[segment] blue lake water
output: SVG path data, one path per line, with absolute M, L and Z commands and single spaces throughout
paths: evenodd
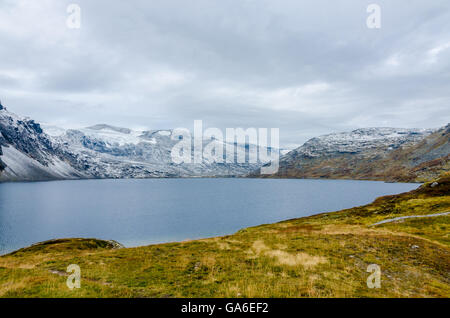
M 379 196 L 404 192 L 417 188 L 419 184 L 389 183 L 366 181 L 277 179 L 240 179 L 193 178 L 189 179 L 142 179 L 62 181 L 23 183 L 0 183 L 0 254 L 53 238 L 76 237 L 93 237 L 103 239 L 114 239 L 127 246 L 136 246 L 154 243 L 184 240 L 231 234 L 242 228 L 325 212 L 339 210 L 369 203 Z

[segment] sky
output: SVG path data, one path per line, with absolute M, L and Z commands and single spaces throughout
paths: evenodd
M 263 0 L 134 0 L 130 1 L 108 0 L 0 0 L 0 100 L 10 111 L 45 123 L 67 128 L 78 128 L 103 123 L 135 129 L 164 129 L 180 127 L 192 128 L 194 120 L 203 120 L 203 127 L 233 128 L 242 127 L 280 128 L 280 145 L 287 148 L 296 147 L 314 136 L 366 127 L 436 128 L 450 123 L 450 2 L 446 0 L 421 1 L 413 0 L 382 1 L 346 0 L 337 1 Z M 371 13 L 366 9 L 372 2 L 380 6 L 380 28 L 369 28 L 366 22 Z M 80 28 L 68 28 L 67 20 L 73 18 L 67 8 L 72 2 L 80 7 Z

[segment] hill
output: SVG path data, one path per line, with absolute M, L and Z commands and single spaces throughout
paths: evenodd
M 382 128 L 359 129 L 349 133 L 331 134 L 311 139 L 303 145 L 280 158 L 280 167 L 278 173 L 267 177 L 294 178 L 319 178 L 379 180 L 398 182 L 422 182 L 431 180 L 438 177 L 442 173 L 450 171 L 450 125 L 437 130 L 414 130 Z M 251 176 L 260 175 L 258 171 Z

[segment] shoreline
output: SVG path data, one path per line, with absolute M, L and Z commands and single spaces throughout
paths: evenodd
M 372 181 L 388 183 L 398 183 L 417 184 L 421 184 L 432 181 L 431 180 L 422 182 L 420 181 L 396 181 L 377 179 L 363 179 L 341 178 L 306 178 L 284 177 L 258 177 L 250 176 L 252 177 L 240 176 L 166 176 L 162 177 L 131 178 L 64 178 L 34 180 L 0 180 L 0 184 L 17 183 L 31 183 L 42 182 L 65 181 L 72 181 L 95 180 L 138 180 L 171 179 L 247 179 L 270 180 L 331 180 L 340 181 L 338 180 L 347 181 Z
M 232 235 L 244 229 L 256 227 L 271 224 L 275 224 L 288 221 L 294 219 L 300 219 L 307 218 L 324 214 L 335 213 L 342 210 L 331 210 L 333 211 L 319 212 L 315 212 L 309 215 L 279 220 L 272 222 L 252 225 L 239 228 L 234 232 L 220 235 L 216 235 L 194 238 L 177 239 L 166 241 L 162 241 L 154 243 L 145 243 L 141 245 L 123 246 L 125 248 L 136 248 L 164 244 L 177 243 L 216 238 Z M 138 181 L 143 180 L 166 179 L 231 179 L 229 178 L 223 178 L 217 177 L 213 178 L 207 177 L 159 177 L 157 178 L 99 178 L 77 179 L 68 179 L 39 181 L 20 181 L 14 182 L 14 184 L 43 182 L 79 181 L 124 180 L 129 180 Z M 42 241 L 38 241 L 25 246 L 23 246 L 7 252 L 0 253 L 0 257 L 13 253 L 19 250 L 28 248 L 40 244 L 62 239 L 86 239 L 83 237 L 54 237 Z M 391 183 L 389 182 L 374 180 L 342 179 L 335 179 L 315 178 L 311 179 L 289 178 L 275 178 L 278 179 L 315 181 L 340 181 L 344 182 L 349 181 L 362 182 L 360 181 Z M 262 178 L 231 178 L 234 179 L 240 179 L 244 180 L 248 179 L 253 180 L 273 180 L 272 178 L 268 179 Z M 108 241 L 115 238 L 104 238 L 90 237 L 93 239 L 101 241 Z M 374 197 L 373 200 L 366 203 L 369 204 L 380 197 Z M 399 182 L 399 183 L 415 185 L 417 183 L 411 183 Z M 347 209 L 359 207 L 357 206 L 352 206 Z M 388 194 L 391 195 L 397 195 L 402 193 Z
M 111 297 L 116 298 L 153 297 L 185 297 L 189 298 L 218 297 L 271 298 L 312 297 L 450 297 L 449 270 L 450 240 L 447 235 L 450 228 L 449 214 L 432 217 L 412 218 L 371 226 L 375 223 L 401 216 L 447 213 L 450 202 L 450 174 L 409 192 L 379 197 L 369 204 L 334 212 L 326 212 L 304 217 L 244 228 L 230 235 L 128 248 L 115 248 L 110 242 L 93 239 L 62 239 L 35 244 L 0 257 L 0 297 Z M 66 285 L 66 269 L 69 264 L 79 264 L 82 275 L 82 289 L 70 291 Z M 378 264 L 382 270 L 381 289 L 369 289 L 366 284 L 367 268 L 371 264 Z

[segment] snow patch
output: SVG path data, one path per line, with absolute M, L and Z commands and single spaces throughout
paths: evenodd
M 162 130 L 158 131 L 158 134 L 164 136 L 170 136 L 171 134 L 171 132 L 167 130 Z

